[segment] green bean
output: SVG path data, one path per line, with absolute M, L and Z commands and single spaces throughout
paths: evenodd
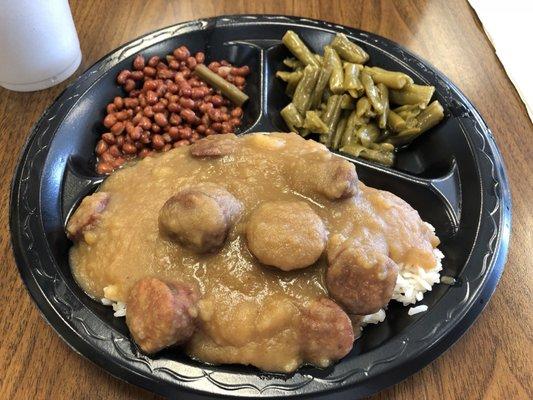
M 290 68 L 295 69 L 301 68 L 305 67 L 305 64 L 295 58 L 291 57 L 287 58 L 286 58 L 283 60 L 283 64 Z
M 363 90 L 363 86 L 359 78 L 360 70 L 357 64 L 351 63 L 346 63 L 346 61 L 343 65 L 344 71 L 344 80 L 343 85 L 345 90 L 355 90 L 359 91 Z
M 298 128 L 302 127 L 304 122 L 303 118 L 296 108 L 293 103 L 290 103 L 280 111 L 280 114 L 284 120 L 289 129 L 294 132 L 298 132 Z
M 358 128 L 356 132 L 356 136 L 358 137 L 359 141 L 363 146 L 367 147 L 378 139 L 380 135 L 380 131 L 377 125 L 373 123 L 369 123 L 362 126 Z
M 351 89 L 347 91 L 352 98 L 357 99 L 361 97 L 364 93 L 364 89 L 360 90 L 355 89 Z
M 339 121 L 336 128 L 332 138 L 331 137 L 330 143 L 331 141 L 331 146 L 334 150 L 338 150 L 339 147 L 346 127 L 347 121 L 349 117 L 345 114 L 348 112 L 344 112 Z
M 342 33 L 338 33 L 335 37 L 330 44 L 338 53 L 344 60 L 354 63 L 363 64 L 369 59 L 369 55 L 359 46 L 351 41 Z
M 286 85 L 285 93 L 290 97 L 292 97 L 299 81 L 303 75 L 303 71 L 295 71 L 291 72 L 285 71 L 278 71 L 275 76 L 287 82 L 287 87 Z
M 329 46 L 325 46 L 324 51 L 324 64 L 331 66 L 332 72 L 329 81 L 329 87 L 331 91 L 335 94 L 341 94 L 344 92 L 343 85 L 344 79 L 344 75 L 341 61 L 337 53 L 333 48 Z
M 304 68 L 303 76 L 296 87 L 292 101 L 300 114 L 304 115 L 309 108 L 311 103 L 311 96 L 317 82 L 319 74 L 320 68 L 309 65 Z
M 289 82 L 294 80 L 299 81 L 304 73 L 301 71 L 277 71 L 275 76 L 286 82 Z
M 444 117 L 444 111 L 442 106 L 436 99 L 424 110 L 418 115 L 417 119 L 419 122 L 420 134 L 430 129 L 438 124 Z
M 395 148 L 394 147 L 392 144 L 388 143 L 372 143 L 368 146 L 368 148 L 375 150 L 387 152 L 393 152 Z
M 374 84 L 372 77 L 363 71 L 361 74 L 361 79 L 363 86 L 365 90 L 365 93 L 373 107 L 376 112 L 380 115 L 383 113 L 383 105 L 381 101 L 379 90 L 377 88 Z
M 283 43 L 296 58 L 306 65 L 311 65 L 317 67 L 321 66 L 316 58 L 294 31 L 290 30 L 285 33 L 282 39 Z
M 342 99 L 340 95 L 333 95 L 328 99 L 325 111 L 322 115 L 322 119 L 328 128 L 328 134 L 321 136 L 321 140 L 325 143 L 329 143 L 329 137 L 333 132 L 340 118 L 341 111 L 341 107 Z
M 402 105 L 413 105 L 418 104 L 421 108 L 425 108 L 428 104 L 435 90 L 434 86 L 429 86 L 413 84 L 407 84 L 400 90 L 390 90 L 390 101 L 395 104 Z
M 359 117 L 358 118 L 356 110 L 353 110 L 350 114 L 347 120 L 341 139 L 341 146 L 345 146 L 352 142 L 357 140 L 354 134 L 356 130 Z
M 399 133 L 401 131 L 406 128 L 406 121 L 400 116 L 395 112 L 391 110 L 390 109 L 388 114 L 387 121 L 387 125 L 391 130 L 391 131 L 395 133 Z
M 219 90 L 226 97 L 231 101 L 238 106 L 242 106 L 248 99 L 248 96 L 234 85 L 229 82 L 212 71 L 203 64 L 198 64 L 194 70 L 196 75 L 210 85 L 214 87 Z
M 314 90 L 312 96 L 311 104 L 311 108 L 317 108 L 320 104 L 323 98 L 324 90 L 328 84 L 331 75 L 332 69 L 331 65 L 326 64 L 321 68 L 319 76 Z
M 420 114 L 421 110 L 420 106 L 417 104 L 413 105 L 405 105 L 395 108 L 394 111 L 396 113 L 402 118 L 405 120 L 411 119 L 416 117 Z
M 322 121 L 318 112 L 316 111 L 307 111 L 305 115 L 306 115 L 303 125 L 303 128 L 308 129 L 311 133 L 328 134 L 328 126 Z
M 394 163 L 394 153 L 389 151 L 385 151 L 372 149 L 367 148 L 357 144 L 352 143 L 339 149 L 343 152 L 357 157 L 361 157 L 369 160 L 374 161 L 387 166 L 392 166 Z
M 385 140 L 385 143 L 389 143 L 395 146 L 401 146 L 406 144 L 410 142 L 420 135 L 420 128 L 416 127 L 412 128 L 407 128 L 396 135 L 390 137 Z
M 380 93 L 380 97 L 382 106 L 383 107 L 383 111 L 379 118 L 378 125 L 381 129 L 385 129 L 390 108 L 389 107 L 389 93 L 388 89 L 386 85 L 382 83 L 378 83 L 377 87 Z
M 293 96 L 299 81 L 289 81 L 286 86 L 285 91 L 286 95 L 292 98 Z
M 362 117 L 366 115 L 371 109 L 371 104 L 367 97 L 361 97 L 358 101 L 356 105 L 356 112 L 358 117 Z
M 355 108 L 355 99 L 349 95 L 347 94 L 343 94 L 342 97 L 341 104 L 341 108 L 344 110 L 351 110 Z
M 364 71 L 370 75 L 376 83 L 383 83 L 388 87 L 392 89 L 401 89 L 407 84 L 414 84 L 412 78 L 402 72 L 390 71 L 377 67 L 371 67 L 365 66 Z
M 300 70 L 291 72 L 281 71 L 277 71 L 276 76 L 283 80 L 285 80 L 287 83 L 285 90 L 285 93 L 290 97 L 292 97 L 299 82 L 303 75 L 303 71 Z

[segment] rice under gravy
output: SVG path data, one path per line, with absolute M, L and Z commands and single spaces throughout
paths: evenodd
M 423 300 L 425 293 L 432 290 L 433 285 L 440 283 L 440 272 L 442 269 L 442 261 L 444 254 L 438 249 L 434 249 L 434 255 L 437 261 L 434 267 L 426 270 L 419 266 L 413 265 L 399 264 L 399 272 L 393 294 L 391 299 L 403 304 L 404 306 L 413 305 Z M 101 303 L 107 306 L 112 306 L 115 317 L 124 317 L 126 314 L 126 304 L 123 302 L 116 302 L 106 297 L 101 299 Z M 363 317 L 361 325 L 364 326 L 368 324 L 377 324 L 384 321 L 386 317 L 386 311 L 382 309 L 377 312 Z M 408 313 L 412 315 L 427 311 L 427 306 L 422 305 L 415 307 L 411 307 Z M 104 293 L 113 292 L 113 287 L 105 287 Z M 433 226 L 427 224 L 433 230 Z

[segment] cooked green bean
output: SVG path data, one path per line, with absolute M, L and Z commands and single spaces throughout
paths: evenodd
M 305 119 L 303 124 L 303 128 L 308 129 L 311 133 L 328 134 L 328 126 L 324 123 L 320 117 L 319 113 L 316 111 L 307 111 L 305 114 Z
M 324 46 L 324 64 L 332 67 L 332 72 L 329 81 L 329 87 L 331 91 L 335 94 L 341 94 L 344 92 L 343 85 L 344 79 L 344 75 L 341 61 L 338 54 L 333 48 L 329 46 Z
M 371 104 L 367 97 L 361 97 L 358 101 L 356 105 L 356 112 L 358 117 L 362 117 L 367 115 L 367 114 L 371 109 Z
M 317 67 L 321 66 L 318 61 L 314 55 L 307 47 L 294 31 L 290 30 L 285 33 L 282 39 L 283 43 L 296 58 L 306 65 L 311 65 Z
M 357 99 L 361 97 L 364 93 L 364 88 L 363 90 L 351 89 L 347 91 L 352 98 Z
M 436 100 L 427 106 L 427 108 L 420 113 L 417 118 L 419 122 L 420 134 L 430 129 L 439 123 L 444 117 L 444 111 L 442 105 Z
M 321 136 L 321 141 L 324 141 L 324 143 L 329 143 L 329 137 L 333 132 L 340 118 L 341 111 L 342 111 L 341 107 L 342 99 L 340 95 L 333 95 L 328 99 L 325 111 L 322 115 L 322 119 L 328 128 L 328 134 Z
M 344 79 L 343 86 L 345 90 L 353 90 L 362 91 L 363 87 L 361 82 L 359 78 L 360 73 L 360 69 L 357 64 L 344 62 L 343 66 L 344 72 Z
M 296 58 L 287 58 L 282 62 L 293 71 L 277 71 L 276 76 L 286 82 L 286 93 L 292 97 L 292 102 L 281 111 L 281 115 L 291 130 L 297 131 L 303 137 L 313 134 L 318 136 L 319 140 L 331 149 L 336 150 L 391 166 L 394 162 L 396 146 L 406 145 L 424 132 L 438 124 L 444 117 L 444 110 L 437 100 L 430 103 L 435 90 L 433 86 L 417 85 L 409 75 L 398 71 L 389 71 L 380 67 L 363 65 L 369 58 L 366 52 L 342 34 L 337 34 L 323 50 L 323 55 L 312 53 L 293 31 L 287 31 L 283 38 L 283 42 Z M 397 108 L 391 108 L 392 103 Z
M 388 87 L 392 89 L 402 89 L 406 84 L 410 84 L 414 83 L 411 77 L 401 72 L 391 71 L 386 70 L 378 67 L 371 67 L 365 66 L 364 71 L 370 75 L 376 83 L 383 83 Z
M 337 51 L 340 57 L 349 62 L 361 64 L 364 64 L 369 58 L 368 54 L 359 46 L 351 41 L 342 33 L 338 33 L 332 41 L 330 45 Z
M 297 86 L 299 82 L 299 79 L 298 81 L 294 80 L 295 81 L 289 81 L 287 84 L 285 91 L 286 95 L 292 98 L 295 92 Z
M 354 143 L 348 145 L 341 148 L 340 151 L 357 157 L 361 157 L 369 160 L 374 161 L 387 166 L 392 166 L 394 163 L 394 153 L 389 151 L 383 151 L 370 149 Z
M 383 105 L 381 101 L 381 97 L 378 89 L 375 85 L 370 75 L 363 71 L 361 74 L 361 79 L 364 89 L 365 89 L 365 93 L 373 107 L 376 112 L 380 115 L 383 113 Z
M 406 128 L 406 121 L 400 116 L 395 112 L 391 110 L 390 109 L 388 114 L 387 121 L 387 125 L 394 133 L 398 133 L 404 129 Z
M 355 108 L 355 99 L 349 95 L 347 94 L 343 94 L 342 97 L 341 104 L 341 108 L 344 110 L 351 110 Z
M 379 118 L 378 124 L 381 129 L 385 129 L 386 127 L 387 119 L 390 108 L 389 107 L 389 93 L 388 89 L 386 85 L 382 83 L 378 83 L 377 87 L 380 93 L 380 97 L 382 106 L 383 107 L 383 111 Z
M 414 139 L 419 136 L 420 132 L 420 128 L 416 127 L 411 128 L 407 128 L 396 135 L 388 137 L 385 141 L 385 143 L 389 143 L 395 146 L 401 146 L 411 142 Z
M 362 126 L 357 129 L 356 135 L 360 142 L 363 146 L 367 147 L 378 139 L 380 135 L 380 131 L 377 125 L 373 123 L 369 123 Z
M 421 110 L 420 106 L 417 104 L 413 105 L 405 105 L 395 108 L 394 111 L 396 113 L 405 120 L 407 121 L 408 120 L 416 117 L 420 114 Z
M 389 152 L 393 152 L 394 151 L 394 147 L 392 144 L 388 143 L 371 143 L 368 147 L 371 149 L 381 151 Z
M 331 75 L 332 69 L 331 65 L 327 64 L 321 68 L 319 76 L 314 90 L 312 96 L 311 104 L 311 108 L 317 108 L 320 104 L 323 98 L 324 90 L 328 84 Z
M 311 96 L 315 87 L 319 74 L 320 68 L 309 65 L 305 67 L 302 78 L 301 78 L 296 87 L 292 101 L 296 108 L 300 114 L 304 115 L 307 110 L 309 110 L 311 102 Z
M 332 138 L 331 139 L 331 146 L 334 150 L 338 150 L 345 130 L 348 118 L 347 112 L 344 112 L 341 116 L 334 133 Z
M 286 57 L 283 61 L 284 65 L 285 65 L 290 68 L 295 69 L 301 68 L 305 67 L 305 64 L 295 58 L 291 57 L 287 58 Z
M 299 81 L 304 73 L 301 71 L 277 71 L 275 76 L 286 82 L 289 82 L 294 80 Z
M 280 111 L 280 114 L 289 128 L 293 132 L 298 132 L 298 128 L 300 128 L 303 126 L 304 120 L 300 113 L 297 110 L 293 103 L 290 103 Z
M 357 114 L 356 110 L 353 110 L 350 114 L 347 120 L 341 139 L 341 146 L 345 146 L 353 141 L 357 141 L 357 136 L 356 138 L 355 133 L 360 121 L 360 118 Z
M 400 90 L 390 90 L 390 101 L 395 104 L 402 105 L 413 105 L 418 104 L 421 108 L 425 108 L 428 104 L 431 99 L 435 90 L 434 86 L 429 86 L 413 84 L 407 84 Z
M 203 64 L 198 64 L 194 70 L 198 77 L 217 89 L 226 97 L 231 101 L 238 106 L 242 106 L 248 99 L 247 95 L 225 79 L 220 76 L 212 71 Z
M 287 82 L 285 93 L 290 97 L 292 97 L 299 81 L 303 75 L 303 71 L 298 70 L 298 71 L 289 72 L 287 71 L 280 71 L 276 72 L 276 77 L 277 77 Z

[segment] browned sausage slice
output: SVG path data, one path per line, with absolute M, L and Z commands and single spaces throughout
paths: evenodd
M 303 201 L 272 201 L 261 204 L 251 215 L 247 224 L 246 234 L 249 250 L 264 264 L 273 266 L 286 271 L 304 268 L 316 262 L 325 249 L 327 237 L 327 233 L 324 223 L 308 204 Z
M 352 350 L 354 339 L 354 333 L 351 320 L 345 312 L 333 301 L 324 297 L 314 301 L 302 311 L 302 336 L 304 352 L 304 358 L 309 362 L 322 367 L 326 367 L 333 361 L 339 360 L 348 354 Z
M 317 154 L 312 153 L 304 155 L 296 160 L 292 165 L 288 173 L 294 187 L 298 190 L 306 194 L 313 194 L 318 193 L 330 200 L 337 200 L 349 198 L 355 196 L 358 192 L 358 179 L 354 165 L 346 160 L 334 155 L 328 153 L 324 154 L 317 152 Z
M 242 210 L 242 204 L 230 193 L 223 187 L 210 183 L 203 183 L 184 188 L 166 202 L 159 212 L 159 228 L 161 233 L 171 239 L 197 252 L 203 253 L 215 251 L 222 246 L 230 230 L 236 223 Z
M 355 245 L 343 247 L 333 259 L 329 257 L 329 264 L 326 277 L 327 286 L 330 296 L 351 313 L 360 315 L 373 314 L 388 304 L 392 296 L 398 273 L 398 265 L 378 248 L 368 245 Z
M 218 135 L 214 135 L 201 139 L 190 146 L 190 153 L 195 157 L 220 157 L 232 154 L 234 151 L 237 144 L 237 137 L 233 134 L 222 134 Z
M 193 286 L 183 283 L 167 283 L 155 278 L 150 277 L 142 279 L 135 283 L 129 293 L 126 305 L 126 322 L 132 336 L 143 352 L 148 353 L 154 353 L 164 348 L 185 343 L 192 337 L 195 329 L 195 322 L 198 312 L 196 306 L 198 299 L 198 294 Z
M 74 213 L 70 218 L 66 226 L 67 236 L 72 240 L 77 240 L 81 238 L 82 234 L 93 227 L 97 224 L 109 201 L 110 195 L 104 192 L 97 192 L 84 198 Z

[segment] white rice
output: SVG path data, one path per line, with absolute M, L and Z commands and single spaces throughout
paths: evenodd
M 426 270 L 418 266 L 402 264 L 399 265 L 399 272 L 395 288 L 393 294 L 392 299 L 403 304 L 405 306 L 419 302 L 424 299 L 424 293 L 432 290 L 433 285 L 440 282 L 440 272 L 442 269 L 442 260 L 444 257 L 443 253 L 438 249 L 434 249 L 434 255 L 437 261 L 436 265 L 432 269 Z M 362 322 L 362 326 L 369 324 L 376 324 L 382 322 L 385 318 L 385 311 L 382 309 L 375 313 L 364 316 Z M 408 312 L 409 316 L 427 311 L 428 305 L 420 305 L 415 307 L 411 307 Z
M 104 305 L 113 307 L 114 313 L 113 315 L 116 317 L 124 317 L 126 314 L 126 304 L 123 302 L 118 301 L 116 302 L 104 297 L 104 298 L 101 299 L 101 303 Z M 105 288 L 104 291 L 105 293 Z
M 428 306 L 426 305 L 418 305 L 420 306 L 412 307 L 408 310 L 408 315 L 412 316 L 413 315 L 423 312 L 427 311 L 428 310 Z

